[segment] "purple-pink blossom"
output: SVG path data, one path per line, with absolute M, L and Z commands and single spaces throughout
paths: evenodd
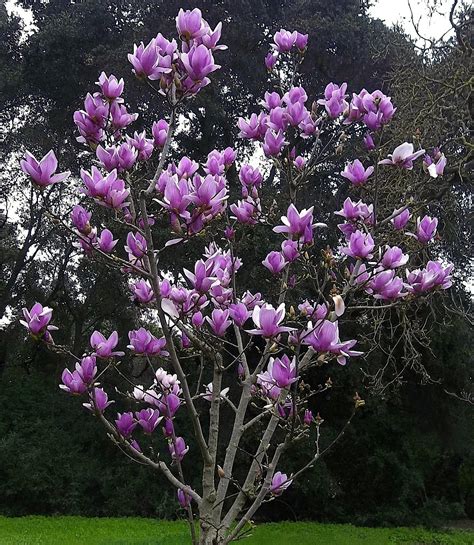
M 151 302 L 154 298 L 154 293 L 152 288 L 150 284 L 147 280 L 141 279 L 132 284 L 131 288 L 133 295 L 134 300 L 140 303 L 145 304 Z
M 134 418 L 133 412 L 126 412 L 124 413 L 118 413 L 115 421 L 116 427 L 118 431 L 124 438 L 128 438 L 136 427 L 138 422 Z
M 45 340 L 49 342 L 51 341 L 51 337 L 48 331 L 53 331 L 58 329 L 57 327 L 49 324 L 52 318 L 52 309 L 48 307 L 44 307 L 39 303 L 35 303 L 29 311 L 26 307 L 22 309 L 24 320 L 20 320 L 20 323 L 27 328 L 33 337 L 38 337 L 45 336 Z
M 345 168 L 340 174 L 351 182 L 353 185 L 358 186 L 365 184 L 367 180 L 372 174 L 374 171 L 374 166 L 369 166 L 366 170 L 360 160 L 357 159 L 351 163 L 348 163 Z
M 424 149 L 419 150 L 415 153 L 413 144 L 406 142 L 396 147 L 392 154 L 389 154 L 388 158 L 383 160 L 379 161 L 379 164 L 386 165 L 397 166 L 409 170 L 413 169 L 413 161 L 425 153 Z
M 123 79 L 118 80 L 114 75 L 107 76 L 104 71 L 100 75 L 97 83 L 101 89 L 102 94 L 109 100 L 115 100 L 119 98 L 123 92 L 124 87 L 124 83 Z
M 162 419 L 158 410 L 157 409 L 147 408 L 148 409 L 143 409 L 135 413 L 136 420 L 146 434 L 152 434 L 155 429 Z
M 358 259 L 370 259 L 375 245 L 374 241 L 371 235 L 367 233 L 367 234 L 359 230 L 357 230 L 350 235 L 348 242 L 348 246 L 340 248 L 342 253 L 348 256 Z
M 114 350 L 118 343 L 118 333 L 115 331 L 112 332 L 108 339 L 103 334 L 98 331 L 94 331 L 91 336 L 90 341 L 91 347 L 95 350 L 94 355 L 105 359 L 114 356 L 123 356 L 125 352 L 115 351 Z
M 83 404 L 84 407 L 91 411 L 97 411 L 102 413 L 107 407 L 111 405 L 115 401 L 109 401 L 107 393 L 101 388 L 95 387 L 89 395 L 89 402 Z
M 272 251 L 267 255 L 265 259 L 262 263 L 272 274 L 276 275 L 280 273 L 284 268 L 287 264 L 285 258 L 281 253 L 276 251 Z
M 273 337 L 281 333 L 292 331 L 294 328 L 283 326 L 280 325 L 285 316 L 285 304 L 281 303 L 276 310 L 271 304 L 265 304 L 255 307 L 252 314 L 252 319 L 256 327 L 257 328 L 247 331 L 251 334 L 256 335 L 261 335 L 267 338 Z
M 153 356 L 159 355 L 164 356 L 168 355 L 167 351 L 164 349 L 166 345 L 166 339 L 162 337 L 158 339 L 151 332 L 144 328 L 140 328 L 137 330 L 133 330 L 128 333 L 130 343 L 127 347 L 135 353 L 144 355 Z
M 292 483 L 292 479 L 288 478 L 288 476 L 282 472 L 278 471 L 273 476 L 270 488 L 270 493 L 274 496 L 280 496 Z
M 182 461 L 185 456 L 189 450 L 189 446 L 186 445 L 185 440 L 181 437 L 176 437 L 176 439 L 170 441 L 169 446 L 169 451 L 173 460 L 178 461 Z
M 53 150 L 50 150 L 39 162 L 30 152 L 26 151 L 24 158 L 20 162 L 21 167 L 24 172 L 29 175 L 35 184 L 41 188 L 61 182 L 68 178 L 72 174 L 68 171 L 56 174 L 58 163 Z
M 119 239 L 113 239 L 113 235 L 111 231 L 105 228 L 97 239 L 97 243 L 100 250 L 105 253 L 111 253 L 115 247 Z
M 431 241 L 435 236 L 437 231 L 438 221 L 436 217 L 432 218 L 432 217 L 426 215 L 422 219 L 418 218 L 416 225 L 416 231 L 415 235 L 418 241 L 425 244 Z
M 398 214 L 396 209 L 393 213 L 393 214 L 397 213 L 392 219 L 391 221 L 393 226 L 395 230 L 402 230 L 406 225 L 410 219 L 411 218 L 411 214 L 408 208 L 406 208 L 401 211 Z
M 229 309 L 224 310 L 220 309 L 214 309 L 211 314 L 211 317 L 207 317 L 206 319 L 210 325 L 215 335 L 220 337 L 224 336 L 226 331 L 229 327 L 231 325 L 231 321 L 229 319 Z

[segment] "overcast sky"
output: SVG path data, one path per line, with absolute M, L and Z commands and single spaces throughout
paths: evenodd
M 419 29 L 421 34 L 432 39 L 441 37 L 450 27 L 448 15 L 452 3 L 451 0 L 430 0 L 430 5 L 438 5 L 438 13 L 429 18 L 427 14 L 426 0 L 410 0 L 415 22 L 419 24 Z M 396 23 L 401 23 L 408 33 L 416 38 L 416 33 L 413 28 L 408 0 L 378 0 L 376 4 L 371 8 L 370 12 L 372 16 L 384 20 L 390 26 Z

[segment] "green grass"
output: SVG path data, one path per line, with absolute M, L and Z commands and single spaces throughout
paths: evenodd
M 184 545 L 190 543 L 186 526 L 183 522 L 173 522 L 134 518 L 113 519 L 109 518 L 55 517 L 32 517 L 12 518 L 0 517 L 0 545 Z M 376 529 L 356 527 L 349 525 L 337 525 L 310 523 L 280 523 L 276 524 L 263 524 L 256 527 L 251 537 L 240 542 L 247 545 L 441 545 L 474 545 L 474 532 L 438 532 L 417 528 Z

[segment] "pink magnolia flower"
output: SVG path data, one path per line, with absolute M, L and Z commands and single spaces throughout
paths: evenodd
M 376 146 L 373 138 L 370 132 L 365 133 L 365 134 L 363 138 L 363 142 L 365 147 L 368 151 L 374 150 Z
M 297 241 L 292 240 L 288 239 L 288 240 L 283 241 L 281 246 L 282 248 L 282 254 L 286 260 L 286 261 L 290 262 L 294 262 L 300 255 L 298 249 L 298 245 Z
M 326 86 L 324 94 L 324 99 L 319 99 L 317 103 L 324 106 L 330 118 L 336 118 L 344 112 L 348 105 L 345 99 L 347 87 L 347 83 L 343 83 L 340 87 L 338 85 L 331 82 Z
M 200 293 L 204 293 L 208 292 L 211 287 L 218 284 L 219 282 L 215 276 L 211 276 L 211 272 L 207 270 L 206 263 L 202 260 L 200 260 L 195 263 L 194 273 L 186 269 L 183 269 L 184 274 L 190 281 L 193 287 Z
M 384 268 L 388 269 L 392 269 L 397 268 L 403 266 L 407 263 L 409 258 L 408 254 L 403 254 L 403 252 L 400 248 L 396 246 L 392 247 L 387 246 L 384 254 L 380 263 Z
M 353 185 L 358 186 L 363 185 L 371 175 L 374 171 L 374 166 L 369 166 L 366 170 L 360 160 L 357 159 L 351 163 L 348 163 L 345 168 L 340 174 L 344 177 L 348 179 Z
M 280 496 L 292 483 L 292 479 L 289 479 L 287 475 L 278 471 L 273 476 L 270 488 L 270 493 L 274 496 Z
M 167 139 L 169 128 L 169 123 L 165 120 L 161 119 L 153 123 L 152 128 L 152 133 L 154 141 L 154 145 L 159 148 L 163 148 Z
M 409 170 L 413 169 L 413 161 L 425 153 L 424 149 L 419 150 L 415 153 L 413 144 L 405 142 L 397 147 L 392 154 L 389 154 L 389 158 L 379 161 L 379 164 L 387 165 L 396 166 Z
M 412 271 L 406 271 L 407 281 L 406 287 L 410 292 L 418 294 L 437 288 L 444 289 L 448 289 L 452 284 L 451 273 L 453 269 L 453 264 L 444 265 L 438 261 L 429 261 L 424 269 L 419 269 Z
M 263 148 L 264 153 L 267 157 L 276 156 L 280 154 L 283 148 L 287 143 L 281 130 L 275 132 L 269 129 L 265 133 Z
M 303 236 L 307 230 L 312 232 L 313 211 L 314 207 L 312 207 L 307 210 L 303 209 L 299 212 L 293 204 L 290 204 L 287 211 L 287 215 L 281 217 L 282 225 L 274 227 L 273 231 L 277 233 L 287 233 L 299 237 Z
M 306 164 L 306 159 L 301 156 L 297 156 L 294 160 L 293 164 L 297 170 L 303 170 Z
M 142 279 L 131 285 L 131 289 L 133 293 L 133 299 L 139 303 L 145 304 L 151 302 L 154 298 L 154 293 L 152 288 L 150 284 L 147 280 Z
M 149 331 L 144 328 L 140 328 L 137 330 L 133 330 L 128 333 L 130 344 L 126 347 L 138 354 L 153 356 L 159 355 L 164 356 L 168 355 L 168 352 L 164 350 L 166 343 L 166 339 L 162 337 L 158 339 Z
M 211 318 L 207 317 L 206 318 L 212 329 L 215 334 L 220 337 L 224 336 L 226 331 L 231 324 L 231 322 L 229 319 L 229 310 L 214 309 L 211 314 Z
M 359 230 L 357 230 L 349 236 L 348 245 L 349 246 L 340 248 L 341 252 L 348 256 L 358 259 L 371 259 L 373 250 L 375 245 L 372 236 L 369 234 L 365 234 Z
M 348 357 L 361 355 L 363 353 L 351 349 L 356 344 L 355 340 L 344 341 L 340 342 L 338 322 L 332 322 L 328 320 L 323 320 L 314 326 L 308 321 L 308 330 L 303 339 L 303 344 L 309 345 L 317 352 L 325 353 L 326 352 L 337 355 L 337 360 L 341 365 L 345 365 Z
M 106 253 L 111 253 L 116 245 L 119 239 L 113 239 L 113 235 L 111 231 L 105 228 L 101 233 L 100 237 L 97 238 L 97 243 L 100 250 Z
M 275 65 L 278 58 L 277 54 L 271 51 L 265 56 L 265 60 L 264 60 L 266 68 L 270 72 L 272 71 Z
M 411 217 L 411 214 L 408 208 L 405 208 L 405 209 L 394 217 L 391 221 L 393 226 L 395 230 L 402 230 L 406 225 Z M 395 209 L 394 213 L 398 211 L 396 210 Z
M 94 331 L 90 338 L 90 342 L 91 346 L 95 351 L 93 355 L 97 356 L 105 359 L 114 356 L 123 356 L 125 352 L 113 351 L 113 349 L 118 345 L 118 335 L 116 331 L 111 332 L 112 333 L 107 340 L 103 334 L 97 331 Z
M 146 131 L 139 133 L 135 131 L 133 137 L 134 138 L 127 136 L 127 144 L 132 147 L 138 152 L 138 161 L 147 161 L 151 156 L 153 152 L 154 148 L 154 140 L 146 137 Z
M 284 268 L 287 264 L 285 258 L 281 253 L 276 251 L 272 251 L 267 255 L 265 259 L 262 263 L 272 274 L 276 275 L 280 273 Z
M 258 167 L 253 168 L 250 164 L 244 164 L 241 168 L 239 174 L 239 178 L 243 186 L 250 187 L 258 187 L 262 184 L 263 177 L 258 168 Z
M 284 355 L 280 358 L 270 358 L 266 373 L 257 376 L 262 380 L 276 384 L 280 388 L 286 388 L 296 381 L 298 378 L 296 375 L 296 361 L 294 356 L 291 360 L 287 355 Z
M 129 139 L 129 142 L 125 142 L 119 146 L 113 146 L 104 148 L 100 145 L 97 147 L 96 152 L 97 157 L 107 171 L 110 172 L 115 169 L 119 172 L 131 169 L 135 163 L 138 157 L 138 150 L 133 146 Z
M 110 116 L 113 127 L 117 131 L 122 129 L 126 127 L 133 122 L 138 118 L 138 113 L 130 114 L 127 110 L 125 106 L 117 101 L 113 101 L 110 107 Z
M 434 158 L 430 155 L 425 155 L 423 162 L 424 169 L 428 172 L 431 177 L 436 178 L 443 175 L 447 162 L 445 155 L 440 152 L 437 148 L 434 152 Z
M 134 44 L 133 54 L 128 54 L 128 60 L 134 67 L 133 71 L 138 78 L 148 77 L 151 80 L 159 80 L 163 74 L 168 74 L 171 70 L 172 57 L 168 54 L 163 55 L 158 46 L 157 45 L 157 39 L 152 39 L 145 47 L 142 41 L 139 46 Z
M 75 395 L 79 395 L 83 393 L 87 390 L 87 385 L 82 378 L 79 372 L 76 370 L 71 373 L 68 369 L 64 369 L 61 377 L 63 384 L 59 384 L 59 388 L 71 394 Z
M 177 394 L 168 391 L 168 392 L 161 397 L 156 399 L 156 404 L 161 414 L 166 417 L 167 421 L 172 422 L 172 418 L 174 417 L 181 405 L 181 401 Z M 175 388 L 175 391 L 179 391 L 175 385 L 167 388 L 168 390 Z M 169 424 L 165 423 L 165 427 L 169 428 Z M 162 387 L 166 389 L 166 388 L 162 381 Z M 175 382 L 179 385 L 179 380 Z
M 82 358 L 81 361 L 76 363 L 75 369 L 78 373 L 86 385 L 91 385 L 97 373 L 96 357 L 92 355 L 93 356 L 87 356 Z
M 211 51 L 203 44 L 196 46 L 192 46 L 188 53 L 182 53 L 180 58 L 187 73 L 190 79 L 197 82 L 203 81 L 207 75 L 221 67 L 221 66 L 214 63 L 214 59 Z
M 360 200 L 357 202 L 352 201 L 349 197 L 344 200 L 343 207 L 340 211 L 335 212 L 335 215 L 343 216 L 346 220 L 353 221 L 362 221 L 370 226 L 373 222 L 373 205 L 368 205 Z M 350 234 L 356 230 L 354 229 L 348 234 Z
M 308 34 L 303 34 L 297 31 L 296 34 L 297 34 L 295 42 L 296 47 L 301 51 L 303 51 L 306 49 L 308 41 Z
M 115 401 L 109 401 L 107 393 L 101 388 L 95 387 L 92 393 L 89 394 L 89 402 L 83 404 L 84 407 L 91 411 L 97 410 L 99 412 L 105 412 L 103 411 Z
M 178 489 L 177 494 L 178 501 L 180 505 L 183 509 L 187 509 L 190 505 L 192 499 L 190 495 L 185 492 L 181 489 Z
M 61 182 L 68 178 L 72 174 L 68 171 L 55 174 L 58 166 L 57 160 L 53 150 L 50 150 L 39 162 L 30 152 L 26 151 L 24 158 L 20 162 L 21 167 L 24 172 L 29 175 L 35 184 L 41 188 Z
M 344 124 L 348 124 L 355 121 L 362 121 L 370 131 L 376 131 L 391 120 L 396 111 L 391 101 L 391 98 L 387 96 L 379 90 L 369 93 L 365 88 L 358 95 L 354 93 L 349 106 L 348 116 Z
M 290 32 L 286 30 L 282 29 L 274 34 L 274 43 L 273 47 L 279 52 L 289 52 L 296 43 L 298 37 L 296 31 Z M 301 37 L 300 39 L 300 45 L 301 43 Z
M 123 413 L 118 413 L 115 422 L 118 431 L 123 437 L 128 438 L 131 434 L 138 423 L 134 418 L 133 413 L 129 412 Z
M 173 460 L 182 461 L 182 460 L 189 450 L 189 446 L 186 445 L 185 440 L 181 437 L 176 437 L 175 441 L 171 441 L 169 444 L 169 451 Z
M 135 233 L 129 232 L 127 236 L 127 243 L 124 248 L 129 255 L 139 259 L 145 255 L 147 251 L 147 243 L 145 237 L 141 233 L 137 232 Z
M 276 310 L 271 304 L 265 304 L 255 307 L 252 314 L 252 319 L 256 327 L 256 329 L 249 330 L 248 333 L 255 335 L 260 335 L 267 338 L 273 337 L 281 333 L 292 331 L 295 329 L 293 328 L 280 325 L 285 316 L 285 304 L 282 302 Z
M 394 270 L 378 271 L 371 279 L 366 289 L 367 293 L 373 294 L 375 299 L 388 300 L 394 300 L 407 295 L 407 293 L 402 291 L 404 287 L 403 280 L 396 275 Z
M 104 71 L 102 72 L 97 83 L 101 89 L 102 94 L 109 100 L 114 100 L 118 99 L 121 95 L 123 91 L 124 87 L 124 83 L 123 79 L 118 80 L 114 75 L 107 76 Z
M 123 180 L 117 178 L 117 171 L 113 170 L 104 177 L 94 165 L 90 172 L 81 169 L 81 177 L 85 186 L 84 193 L 95 199 L 97 203 L 109 208 L 119 209 L 123 208 L 129 204 L 125 201 L 129 195 L 129 191 L 125 187 Z
M 93 213 L 86 211 L 83 207 L 79 205 L 75 205 L 71 213 L 71 219 L 73 224 L 78 230 L 80 232 L 86 235 L 90 233 L 91 229 L 90 223 L 89 223 Z
M 240 200 L 230 206 L 231 211 L 234 215 L 235 219 L 239 222 L 245 224 L 254 225 L 257 221 L 257 216 L 259 212 L 259 205 L 250 197 L 245 200 Z
M 420 221 L 420 218 L 417 219 L 416 230 L 416 234 L 414 235 L 418 240 L 420 242 L 425 244 L 431 241 L 435 236 L 437 231 L 438 221 L 436 217 L 432 218 L 426 215 Z
M 277 107 L 269 111 L 269 115 L 267 119 L 268 128 L 276 132 L 280 131 L 284 133 L 288 128 L 290 124 L 290 119 L 287 108 L 282 107 Z
M 232 303 L 229 308 L 230 316 L 234 322 L 237 326 L 242 327 L 250 316 L 251 312 L 244 303 L 240 302 L 241 303 Z
M 152 434 L 155 429 L 162 419 L 158 410 L 156 409 L 149 408 L 147 409 L 143 409 L 135 413 L 136 418 L 138 423 L 146 434 Z
M 188 41 L 198 38 L 206 34 L 208 25 L 202 18 L 202 14 L 200 9 L 196 8 L 192 10 L 186 10 L 180 9 L 176 18 L 176 27 L 179 34 L 182 39 Z
M 48 307 L 44 307 L 39 303 L 35 303 L 31 309 L 24 308 L 22 309 L 24 320 L 20 320 L 20 323 L 27 328 L 32 336 L 37 337 L 45 336 L 45 340 L 50 341 L 52 340 L 48 331 L 53 331 L 58 329 L 57 327 L 49 324 L 52 318 L 52 309 Z

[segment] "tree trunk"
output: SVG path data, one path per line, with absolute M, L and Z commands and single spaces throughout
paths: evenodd
M 224 536 L 218 532 L 215 528 L 206 523 L 202 522 L 200 528 L 199 545 L 223 545 L 224 541 Z

